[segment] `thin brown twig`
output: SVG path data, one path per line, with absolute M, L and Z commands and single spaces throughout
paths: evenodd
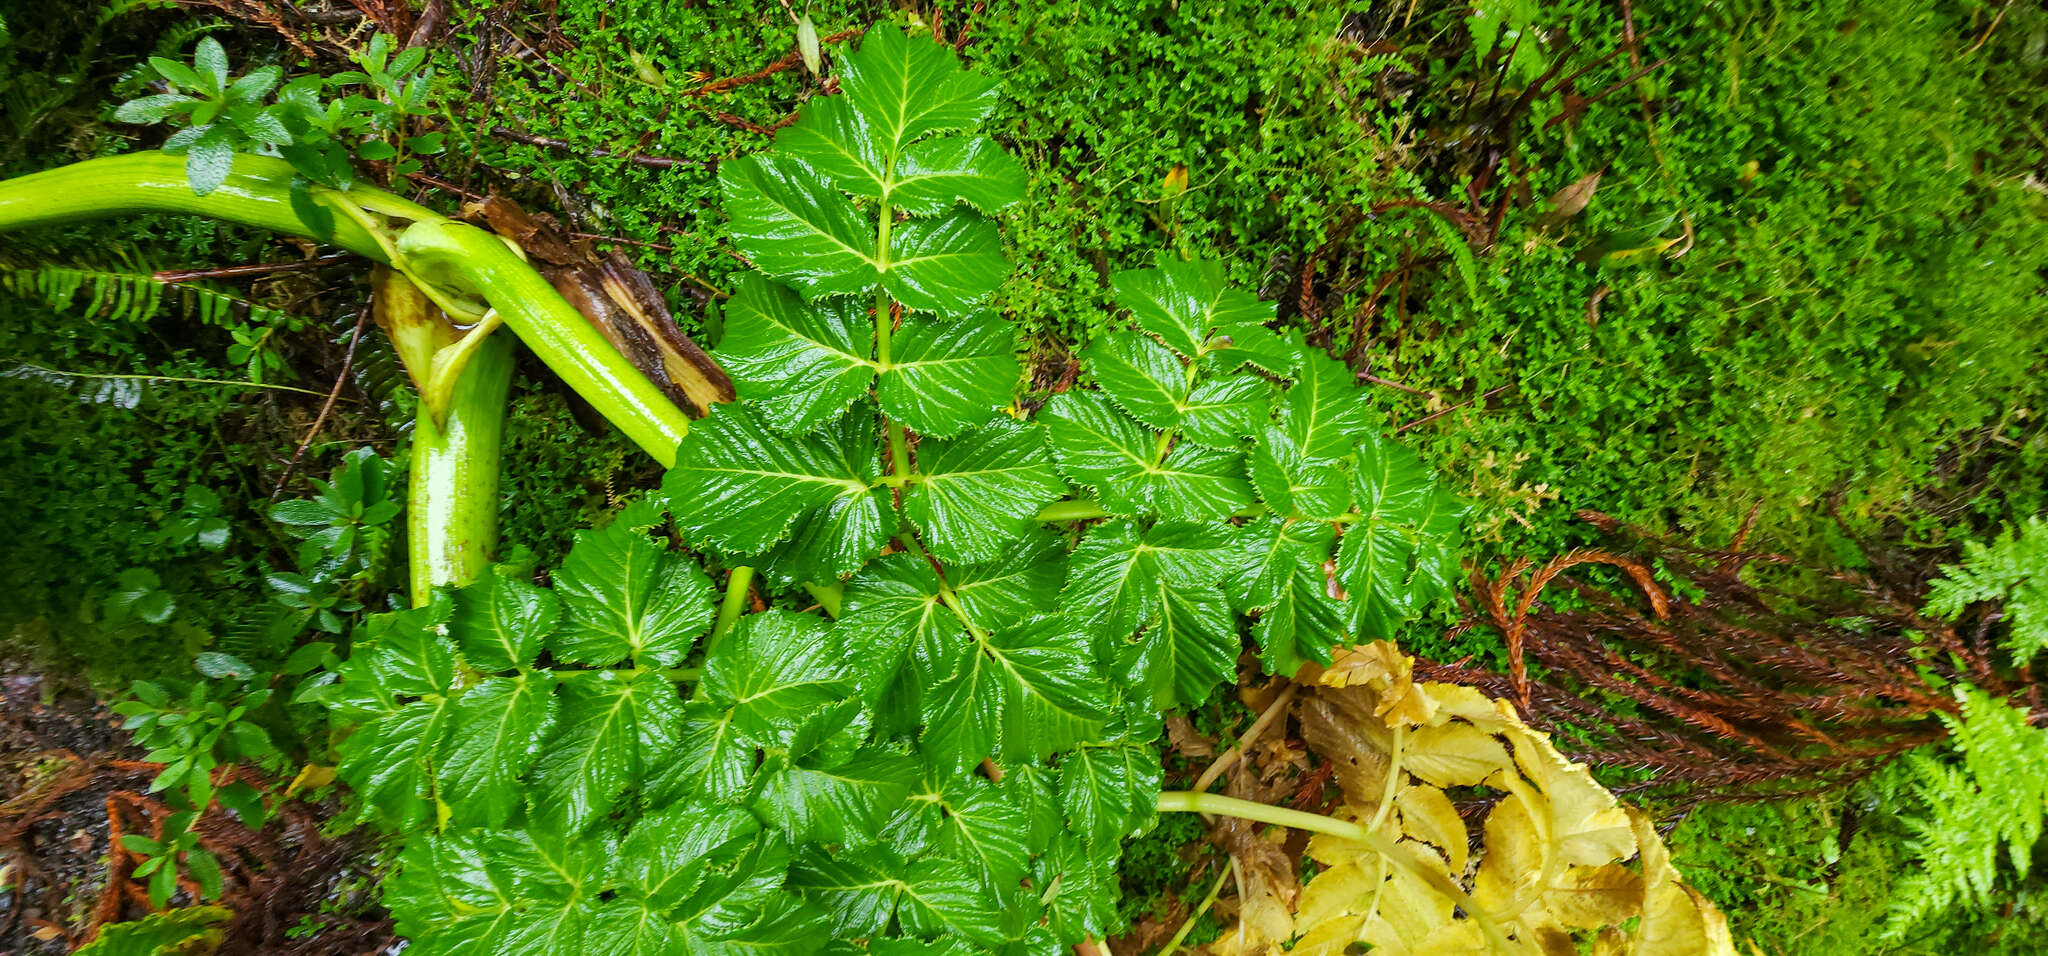
M 279 263 L 256 263 L 187 270 L 164 270 L 153 273 L 152 278 L 155 282 L 174 284 L 229 278 L 265 275 L 318 268 L 347 260 L 352 256 L 346 253 L 328 253 L 308 259 Z
M 348 378 L 356 351 L 361 339 L 364 326 L 374 307 L 374 302 L 359 313 L 341 368 L 335 379 L 334 383 L 313 424 L 287 463 L 269 500 L 274 503 L 281 495 L 303 457 L 319 433 L 337 401 L 341 391 Z
M 1471 405 L 1478 401 L 1483 401 L 1514 387 L 1516 383 L 1509 383 L 1490 390 L 1477 397 L 1443 409 L 1402 425 L 1395 429 L 1395 434 L 1399 434 L 1428 423 L 1456 411 Z

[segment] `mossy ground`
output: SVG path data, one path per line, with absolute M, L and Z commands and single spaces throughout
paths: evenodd
M 2047 505 L 2048 141 L 2048 13 L 2026 4 L 1933 5 L 1894 0 L 1482 4 L 1522 33 L 1512 58 L 1479 56 L 1466 4 L 1276 5 L 1241 0 L 993 3 L 971 18 L 969 54 L 1005 82 L 995 129 L 1031 170 L 1031 198 L 1004 221 L 1017 269 L 996 303 L 1023 327 L 1033 361 L 1052 368 L 1110 319 L 1106 276 L 1164 253 L 1214 257 L 1377 380 L 1366 394 L 1474 503 L 1474 558 L 1546 557 L 1592 540 L 1572 512 L 1591 507 L 1660 531 L 1721 543 L 1757 508 L 1756 546 L 1819 563 L 1855 565 L 1860 537 L 1937 550 Z M 461 15 L 439 55 L 457 147 L 443 178 L 492 181 L 592 234 L 616 237 L 668 288 L 686 329 L 715 340 L 702 304 L 741 269 L 723 235 L 713 172 L 691 164 L 655 169 L 616 154 L 709 160 L 751 152 L 817 85 L 801 67 L 715 95 L 694 95 L 704 78 L 746 75 L 792 48 L 796 28 L 780 2 L 560 0 L 553 19 Z M 284 553 L 254 518 L 320 403 L 303 395 L 160 383 L 138 408 L 92 402 L 76 387 L 9 371 L 0 381 L 1 563 L 10 577 L 9 627 L 113 641 L 77 619 L 124 568 L 178 567 L 196 642 L 233 622 L 234 582 Z M 1845 797 L 1697 814 L 1674 838 L 1689 871 L 1766 952 L 1972 951 L 2040 938 L 2041 917 L 2023 893 L 2014 918 L 1958 917 L 1939 938 L 1888 951 L 1865 938 L 1897 851 L 1876 838 L 1840 838 Z M 75 77 L 64 88 L 16 79 L 3 109 L 17 135 L 0 157 L 9 172 L 134 146 L 98 117 L 157 38 L 215 29 L 245 58 L 289 60 L 272 38 L 163 11 L 134 13 L 152 40 L 103 29 L 88 43 L 46 43 L 93 20 L 8 9 L 0 63 L 21 77 Z M 577 527 L 655 475 L 614 436 L 579 425 L 560 388 L 522 384 L 507 437 L 505 540 L 550 560 Z M 226 331 L 179 319 L 91 323 L 23 297 L 0 297 L 0 351 L 6 366 L 235 380 Z M 279 260 L 293 249 L 210 227 L 152 220 L 7 242 L 0 258 L 129 247 L 165 266 Z M 164 512 L 193 483 L 222 492 L 241 536 L 223 556 L 164 554 L 150 543 Z M 365 401 L 328 425 L 297 474 L 321 474 L 362 441 L 402 442 L 405 405 Z M 323 392 L 338 373 L 342 324 L 322 314 L 278 338 L 295 371 L 280 382 Z M 960 28 L 966 5 L 821 2 L 809 8 L 823 35 L 883 20 Z M 127 659 L 104 683 L 151 673 L 184 651 L 71 644 L 74 660 Z M 1403 636 L 1410 650 L 1439 657 L 1499 654 L 1482 633 L 1446 642 L 1436 619 Z M 1598 187 L 1578 212 L 1555 210 L 1553 197 L 1598 171 Z M 1567 90 L 1521 93 L 1584 69 Z M 569 144 L 533 146 L 497 129 Z

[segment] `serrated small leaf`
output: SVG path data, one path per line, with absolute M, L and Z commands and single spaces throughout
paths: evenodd
M 993 140 L 980 136 L 955 136 L 918 142 L 905 149 L 896 171 L 891 198 L 896 207 L 914 216 L 935 216 L 943 213 L 962 200 L 985 214 L 994 214 L 1024 199 L 1026 174 L 1018 161 Z
M 1107 397 L 1095 392 L 1069 392 L 1054 396 L 1041 411 L 1058 469 L 1071 481 L 1095 490 L 1099 504 L 1114 515 L 1133 516 L 1151 511 L 1150 486 L 1143 480 L 1157 453 L 1155 439 L 1149 431 L 1116 408 Z
M 845 587 L 843 608 L 834 629 L 845 650 L 864 698 L 871 705 L 878 703 L 901 668 L 913 643 L 957 640 L 963 629 L 953 612 L 942 605 L 939 597 L 940 581 L 930 562 L 914 554 L 898 553 L 875 560 Z
M 861 112 L 854 107 L 851 96 L 817 97 L 805 104 L 796 121 L 776 134 L 774 144 L 776 154 L 799 157 L 827 176 L 844 191 L 869 199 L 881 199 L 889 185 L 892 156 L 885 152 L 892 144 L 878 136 Z
M 1456 549 L 1463 508 L 1452 495 L 1437 487 L 1434 476 L 1415 452 L 1370 435 L 1360 443 L 1352 487 L 1360 518 L 1346 529 L 1337 555 L 1339 575 L 1348 596 L 1348 618 L 1359 641 L 1392 640 L 1396 628 L 1438 597 L 1448 593 L 1459 571 Z
M 1275 308 L 1250 294 L 1229 288 L 1222 262 L 1211 260 L 1182 261 L 1171 257 L 1162 257 L 1157 268 L 1115 273 L 1110 279 L 1117 304 L 1131 311 L 1139 329 L 1158 338 L 1175 351 L 1192 360 L 1229 344 L 1213 333 L 1225 326 L 1250 339 L 1242 330 L 1273 319 Z
M 1187 441 L 1172 444 L 1162 455 L 1159 437 L 1118 410 L 1108 399 L 1097 393 L 1071 392 L 1056 396 L 1042 412 L 1060 469 L 1070 480 L 1095 489 L 1099 505 L 1114 515 L 1133 516 L 1149 513 L 1189 520 L 1226 518 L 1255 502 L 1251 485 L 1245 477 L 1242 455 L 1202 447 Z
M 1113 640 L 1122 640 L 1158 618 L 1162 611 L 1158 602 L 1165 589 L 1212 589 L 1238 563 L 1240 552 L 1227 527 L 1212 524 L 1164 521 L 1141 533 L 1133 523 L 1108 522 L 1090 529 L 1072 555 L 1070 577 L 1061 598 L 1065 611 L 1079 619 L 1098 622 L 1098 631 Z
M 876 370 L 871 357 L 875 332 L 867 305 L 850 300 L 830 299 L 808 305 L 791 290 L 748 272 L 739 278 L 736 292 L 725 308 L 726 333 L 715 356 L 733 379 L 740 398 L 777 430 L 801 434 L 843 412 L 873 384 Z
M 1284 428 L 1270 425 L 1264 428 L 1249 457 L 1250 477 L 1262 500 L 1270 511 L 1282 517 L 1333 520 L 1349 512 L 1351 505 L 1349 479 L 1343 469 L 1332 463 L 1306 460 L 1294 435 Z
M 976 214 L 962 210 L 937 219 L 912 220 L 897 224 L 892 234 L 884 278 L 889 294 L 908 308 L 955 314 L 972 308 L 1003 283 L 1010 270 L 995 223 Z
M 507 677 L 491 677 L 470 688 L 454 705 L 453 726 L 437 764 L 438 791 L 453 820 L 461 824 L 496 828 L 504 826 L 518 809 L 523 797 L 519 778 L 530 769 L 540 754 L 533 742 L 546 738 L 553 727 L 556 709 L 552 676 L 543 671 Z
M 767 429 L 745 405 L 721 405 L 693 424 L 663 485 L 677 522 L 694 537 L 738 554 L 758 554 L 786 535 L 801 514 L 845 498 L 850 509 L 845 551 L 865 558 L 881 548 L 888 505 L 874 491 L 873 465 L 852 452 L 862 441 L 846 427 L 824 435 L 784 436 Z
M 1313 348 L 1303 347 L 1303 366 L 1285 394 L 1281 406 L 1280 422 L 1302 459 L 1311 462 L 1326 462 L 1342 458 L 1351 453 L 1361 435 L 1376 434 L 1378 423 L 1348 368 Z
M 734 242 L 763 272 L 794 285 L 807 299 L 867 292 L 881 280 L 882 261 L 876 250 L 876 225 L 833 187 L 830 180 L 805 161 L 784 155 L 756 155 L 720 163 L 719 176 Z
M 991 313 L 980 310 L 961 319 L 940 321 L 916 314 L 907 315 L 896 332 L 891 362 L 885 366 L 876 393 L 883 411 L 925 436 L 951 437 L 968 428 L 985 425 L 1010 400 L 1020 378 L 1012 327 Z
M 1234 622 L 1223 594 L 1217 589 L 1184 589 L 1161 586 L 1157 601 L 1159 616 L 1149 628 L 1121 648 L 1118 665 L 1121 678 L 1148 696 L 1155 710 L 1199 704 L 1217 684 L 1233 677 L 1240 647 Z
M 1277 591 L 1269 607 L 1261 612 L 1252 632 L 1261 649 L 1261 662 L 1267 673 L 1291 679 L 1309 662 L 1329 664 L 1333 647 L 1351 642 L 1344 629 L 1344 608 L 1328 595 L 1323 570 L 1318 568 L 1296 568 Z
M 832 766 L 813 766 L 805 760 L 768 775 L 752 806 L 793 841 L 826 844 L 857 844 L 869 841 L 920 778 L 917 762 L 907 755 L 872 747 L 860 750 L 850 759 Z
M 984 626 L 992 626 L 1058 610 L 1058 592 L 1066 576 L 1066 553 L 1059 540 L 1048 532 L 1033 530 L 1004 550 L 994 561 L 977 564 L 951 565 L 946 568 L 947 582 L 969 618 Z
M 1154 508 L 1163 517 L 1191 520 L 1221 519 L 1250 508 L 1256 499 L 1246 475 L 1243 455 L 1202 447 L 1190 442 L 1180 442 L 1173 447 L 1162 462 L 1149 470 L 1145 476 Z
M 1159 754 L 1150 748 L 1121 743 L 1105 746 L 1079 748 L 1059 760 L 1060 801 L 1074 834 L 1087 843 L 1111 845 L 1148 825 L 1156 814 L 1162 774 Z
M 404 830 L 432 818 L 433 762 L 449 732 L 453 713 L 452 702 L 440 695 L 422 699 L 358 726 L 336 748 L 339 756 L 338 775 L 350 784 L 360 799 L 390 825 Z
M 644 672 L 634 677 L 623 670 L 581 672 L 563 683 L 557 731 L 545 744 L 528 788 L 530 816 L 549 829 L 564 833 L 578 833 L 609 812 L 617 798 L 673 750 L 683 721 L 683 705 L 672 684 L 658 673 Z
M 542 649 L 544 639 L 556 628 L 561 616 L 560 600 L 550 591 L 531 584 L 509 566 L 495 565 L 486 568 L 475 583 L 454 592 L 454 612 L 449 626 L 470 666 L 485 672 L 499 672 L 530 664 Z
M 843 662 L 839 646 L 828 624 L 817 616 L 775 609 L 746 616 L 706 654 L 704 673 L 693 699 L 709 701 L 733 710 L 735 727 L 742 739 L 759 747 L 787 747 L 829 706 L 846 699 L 854 689 L 850 671 Z
M 1187 440 L 1213 449 L 1235 450 L 1241 447 L 1246 436 L 1255 435 L 1268 421 L 1273 390 L 1270 385 L 1255 375 L 1210 375 L 1200 381 L 1186 397 L 1178 410 L 1180 414 L 1179 430 Z
M 1086 637 L 1065 617 L 1044 617 L 1011 625 L 986 637 L 971 634 L 966 641 L 926 641 L 914 648 L 913 671 L 922 687 L 926 729 L 919 743 L 922 752 L 939 766 L 962 770 L 990 757 L 1029 760 L 1070 746 L 1098 732 L 1106 715 L 1101 704 L 1108 697 Z
M 1057 887 L 1045 904 L 1051 927 L 1060 939 L 1101 938 L 1112 934 L 1117 924 L 1120 887 L 1117 865 L 1117 843 L 1088 842 L 1070 832 L 1062 833 L 1039 864 L 1049 887 Z
M 684 705 L 677 735 L 680 744 L 663 759 L 643 788 L 651 805 L 663 805 L 685 796 L 727 803 L 738 802 L 745 796 L 756 760 L 756 746 L 742 739 L 732 708 L 694 699 Z
M 728 863 L 763 831 L 758 819 L 744 809 L 692 799 L 680 799 L 639 819 L 621 844 L 613 879 L 643 896 L 649 905 L 663 910 L 679 902 L 703 883 L 708 868 Z
M 1224 579 L 1234 608 L 1241 611 L 1254 611 L 1271 607 L 1297 570 L 1321 572 L 1325 563 L 1331 559 L 1336 536 L 1332 524 L 1312 521 L 1291 521 L 1270 514 L 1247 524 L 1238 532 L 1239 572 Z
M 456 687 L 458 659 L 452 643 L 443 635 L 454 604 L 445 594 L 438 594 L 430 605 L 372 619 L 365 639 L 360 637 L 357 650 L 344 664 L 340 674 L 344 682 L 373 691 L 386 701 L 402 697 L 441 696 Z
M 701 634 L 708 630 L 714 615 L 710 579 L 696 563 L 670 551 L 622 519 L 603 529 L 579 531 L 563 566 L 554 573 L 555 590 L 567 613 L 561 626 L 547 641 L 556 658 L 605 667 L 626 659 L 669 666 L 680 664 Z
M 971 562 L 992 560 L 1030 527 L 1040 507 L 1058 498 L 1065 489 L 1053 471 L 1042 430 L 1036 425 L 1002 419 L 956 439 L 924 441 L 919 448 L 918 461 L 921 480 L 904 502 L 904 514 L 920 529 L 926 547 L 945 561 Z
M 1194 384 L 1194 372 L 1171 350 L 1148 337 L 1134 332 L 1111 332 L 1100 337 L 1081 355 L 1085 366 L 1094 376 L 1103 393 L 1134 418 L 1158 430 L 1178 427 L 1182 418 L 1182 409 Z
M 838 66 L 845 94 L 872 132 L 882 155 L 898 155 L 906 145 L 933 133 L 972 127 L 985 118 L 996 102 L 996 81 L 986 74 L 962 69 L 957 56 L 945 45 L 909 36 L 892 26 L 868 31 L 857 50 L 844 56 Z
M 1003 940 L 1000 917 L 978 875 L 964 862 L 942 858 L 930 858 L 907 863 L 897 856 L 865 852 L 834 859 L 819 856 L 801 863 L 792 870 L 792 885 L 828 912 L 835 934 L 843 938 L 881 937 L 893 914 L 898 917 L 905 931 L 914 935 L 950 935 L 992 944 Z

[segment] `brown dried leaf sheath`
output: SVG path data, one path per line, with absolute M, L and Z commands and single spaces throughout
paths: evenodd
M 547 216 L 528 213 L 510 200 L 493 195 L 470 209 L 496 232 L 515 241 L 563 296 L 677 405 L 697 418 L 707 413 L 712 404 L 733 401 L 734 385 L 720 366 L 679 329 L 664 300 L 649 278 L 615 250 L 600 255 L 586 241 L 571 239 Z

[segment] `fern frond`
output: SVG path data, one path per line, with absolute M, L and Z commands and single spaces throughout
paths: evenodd
M 26 298 L 40 299 L 52 308 L 119 322 L 147 322 L 167 314 L 175 314 L 218 326 L 247 322 L 269 324 L 285 318 L 282 313 L 224 289 L 199 284 L 159 282 L 154 269 L 132 253 L 116 252 L 110 261 L 22 265 L 0 263 L 0 288 Z
M 1961 716 L 1942 715 L 1952 734 L 1946 747 L 1917 750 L 1906 759 L 1905 770 L 1911 775 L 1910 800 L 1919 810 L 1901 819 L 1922 866 L 1897 886 L 1887 921 L 1887 934 L 1899 939 L 1921 921 L 1956 904 L 1988 905 L 1999 877 L 2001 855 L 2022 875 L 2030 869 L 2032 849 L 2043 832 L 2044 815 L 2048 815 L 2048 732 L 2030 726 L 2026 712 L 1967 685 L 1957 690 L 1963 707 Z M 1951 747 L 1962 756 L 1959 765 L 1946 751 Z
M 1943 577 L 1933 582 L 1926 609 L 1929 613 L 1950 619 L 1958 618 L 1970 603 L 2002 599 L 2009 630 L 2003 642 L 2019 667 L 2027 667 L 2036 653 L 2048 647 L 2048 519 L 2036 518 L 1987 544 L 1966 542 L 1963 564 L 1942 566 Z

